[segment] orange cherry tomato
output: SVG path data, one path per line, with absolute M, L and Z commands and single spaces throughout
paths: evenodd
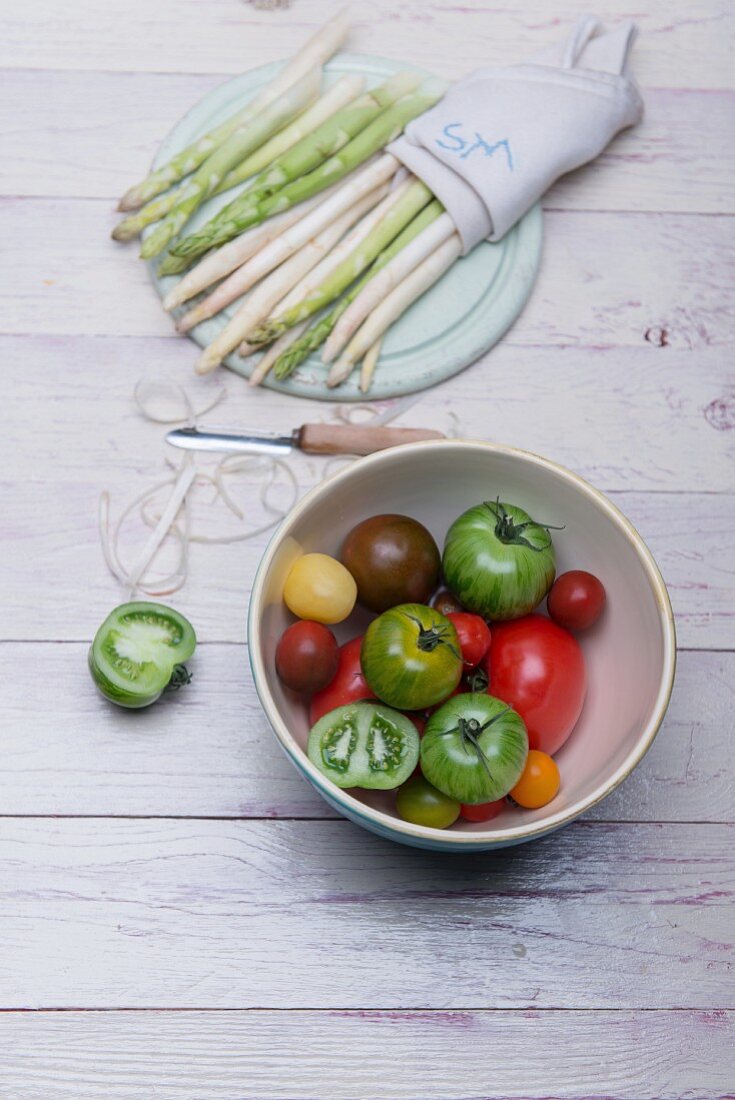
M 526 765 L 519 781 L 509 792 L 511 798 L 521 807 L 531 809 L 541 808 L 551 802 L 558 792 L 560 785 L 560 776 L 558 766 L 551 756 L 539 750 L 531 749 L 528 754 Z

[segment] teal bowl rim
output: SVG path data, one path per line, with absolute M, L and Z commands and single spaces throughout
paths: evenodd
M 249 662 L 257 694 L 276 739 L 294 764 L 328 802 L 351 820 L 380 835 L 404 844 L 444 851 L 476 851 L 509 846 L 538 838 L 573 821 L 603 800 L 622 783 L 646 755 L 660 728 L 669 705 L 676 670 L 676 635 L 673 611 L 665 583 L 653 556 L 637 530 L 617 507 L 600 491 L 568 468 L 534 453 L 510 446 L 462 439 L 440 439 L 393 447 L 359 459 L 312 488 L 295 506 L 273 534 L 257 568 L 249 601 L 247 638 Z M 635 745 L 617 769 L 590 795 L 540 821 L 501 831 L 492 828 L 474 832 L 453 832 L 415 825 L 371 807 L 329 782 L 310 761 L 283 721 L 268 687 L 261 649 L 255 645 L 254 607 L 261 602 L 266 575 L 281 541 L 317 499 L 350 479 L 355 470 L 389 464 L 399 451 L 430 452 L 443 447 L 455 447 L 508 456 L 551 471 L 576 487 L 610 518 L 632 545 L 647 576 L 656 600 L 663 637 L 664 656 L 658 691 L 652 712 Z

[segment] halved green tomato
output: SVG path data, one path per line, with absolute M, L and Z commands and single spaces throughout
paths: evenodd
M 130 708 L 144 707 L 154 702 L 172 681 L 186 682 L 186 674 L 178 671 L 179 666 L 193 654 L 196 644 L 195 632 L 187 619 L 168 606 L 143 601 L 124 604 L 112 611 L 98 630 L 89 652 L 89 668 L 96 685 L 105 697 L 119 705 Z
M 523 772 L 528 752 L 528 739 L 525 724 L 518 714 L 506 704 L 490 695 L 466 693 L 455 696 L 434 712 L 427 723 L 421 745 L 421 768 L 426 779 L 440 791 L 463 804 L 477 804 L 500 800 L 514 787 Z
M 367 702 L 356 702 L 333 709 L 317 721 L 310 731 L 308 742 L 308 757 L 319 770 L 341 788 L 393 789 L 405 781 L 415 769 L 419 755 L 419 735 L 412 721 L 404 715 L 382 704 Z

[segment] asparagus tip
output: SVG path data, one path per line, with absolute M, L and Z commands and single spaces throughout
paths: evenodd
M 207 314 L 202 311 L 199 306 L 195 306 L 176 320 L 175 325 L 177 331 L 182 334 L 186 333 L 203 321 L 207 319 Z
M 142 200 L 138 193 L 138 184 L 134 187 L 129 189 L 120 199 L 118 205 L 118 211 L 123 212 L 127 212 L 139 208 L 142 204 Z
M 201 356 L 195 365 L 195 370 L 198 375 L 205 375 L 214 371 L 221 364 L 221 358 L 217 355 L 210 355 L 206 350 Z

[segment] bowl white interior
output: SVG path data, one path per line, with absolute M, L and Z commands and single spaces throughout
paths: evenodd
M 317 551 L 338 555 L 343 537 L 356 522 L 379 512 L 402 512 L 419 520 L 431 530 L 441 549 L 448 526 L 468 506 L 497 497 L 520 505 L 541 522 L 564 525 L 564 530 L 554 533 L 558 573 L 574 568 L 586 569 L 600 577 L 607 591 L 608 603 L 600 623 L 581 637 L 588 671 L 588 694 L 578 726 L 557 757 L 563 779 L 560 793 L 550 805 L 538 811 L 507 810 L 489 824 L 459 823 L 449 832 L 498 838 L 529 836 L 576 816 L 615 787 L 640 759 L 654 737 L 668 702 L 674 667 L 674 633 L 669 600 L 658 570 L 639 536 L 608 500 L 572 473 L 532 454 L 493 445 L 455 441 L 439 441 L 402 447 L 361 460 L 312 491 L 286 519 L 266 553 L 253 593 L 252 658 L 257 687 L 277 734 L 287 748 L 298 745 L 303 754 L 308 732 L 307 707 L 283 688 L 275 674 L 274 653 L 279 636 L 292 619 L 282 601 L 283 582 L 293 560 L 301 553 Z M 338 800 L 351 796 L 387 816 L 399 830 L 416 831 L 395 816 L 392 792 L 332 792 Z M 341 642 L 361 632 L 364 625 L 357 614 L 335 631 Z M 314 772 L 304 753 L 307 774 Z

